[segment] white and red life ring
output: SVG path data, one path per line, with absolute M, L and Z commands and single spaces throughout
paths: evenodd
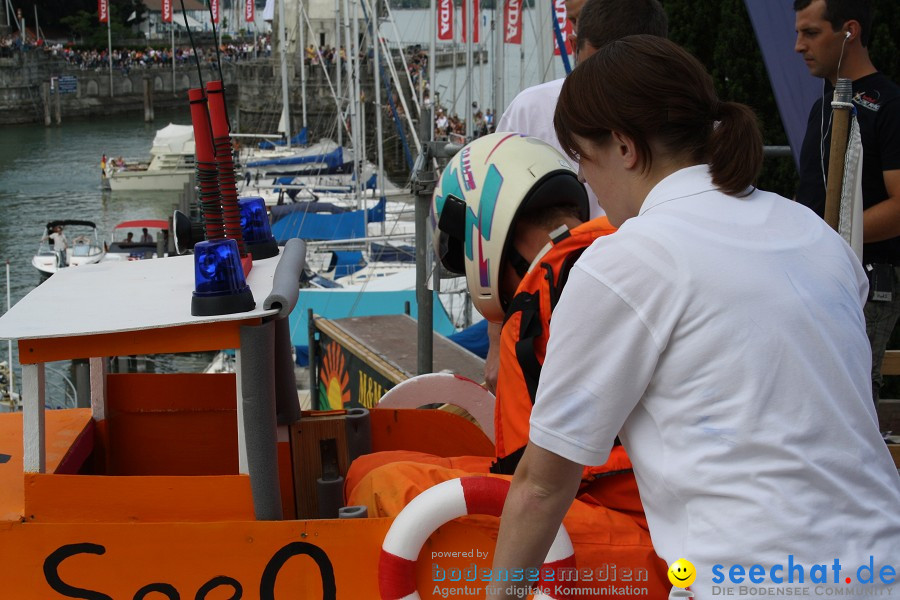
M 432 532 L 442 525 L 458 517 L 477 514 L 481 515 L 500 516 L 510 485 L 508 480 L 494 477 L 480 476 L 469 476 L 445 481 L 426 490 L 411 501 L 395 519 L 385 537 L 379 562 L 379 587 L 382 600 L 421 600 L 416 588 L 415 567 L 417 558 L 422 547 Z M 574 549 L 565 528 L 561 525 L 541 569 L 575 568 Z M 544 595 L 538 592 L 534 599 L 543 598 L 564 599 Z

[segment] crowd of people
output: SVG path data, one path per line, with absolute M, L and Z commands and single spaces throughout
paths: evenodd
M 460 136 L 466 136 L 466 121 L 460 118 L 457 113 L 449 113 L 443 106 L 438 106 L 435 111 L 435 139 L 448 139 L 451 135 Z M 472 139 L 478 138 L 494 132 L 496 128 L 493 110 L 488 108 L 484 111 L 478 108 L 477 103 L 473 103 L 472 117 L 473 121 Z
M 50 56 L 60 58 L 70 65 L 83 70 L 91 70 L 109 68 L 109 52 L 108 48 L 96 49 L 78 48 L 70 44 L 49 43 L 39 38 L 29 37 L 23 42 L 18 33 L 0 37 L 0 54 L 8 56 L 20 51 L 40 51 Z M 172 47 L 156 48 L 149 46 L 142 48 L 113 48 L 112 53 L 113 68 L 126 71 L 133 69 L 171 68 L 173 57 Z M 269 36 L 262 36 L 255 41 L 233 42 L 224 42 L 219 45 L 219 55 L 223 61 L 232 62 L 271 56 L 272 48 Z M 215 48 L 198 47 L 196 51 L 189 45 L 175 47 L 174 59 L 177 66 L 213 63 L 217 58 Z

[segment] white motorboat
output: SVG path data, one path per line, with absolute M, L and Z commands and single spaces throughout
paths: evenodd
M 47 223 L 37 254 L 32 258 L 32 265 L 40 272 L 43 277 L 49 277 L 62 268 L 75 267 L 96 263 L 102 260 L 105 255 L 105 248 L 99 237 L 96 225 L 92 221 L 76 220 L 57 220 Z
M 176 125 L 171 123 L 157 132 L 151 148 L 151 160 L 147 163 L 129 164 L 121 159 L 107 159 L 104 183 L 113 191 L 130 190 L 161 191 L 179 191 L 188 183 L 191 175 L 194 171 L 194 159 L 195 149 L 193 135 L 193 127 L 189 125 Z
M 111 238 L 106 247 L 104 262 L 116 261 L 139 260 L 158 257 L 159 246 L 161 242 L 164 255 L 168 244 L 168 221 L 160 219 L 144 219 L 140 220 L 123 221 L 114 227 Z

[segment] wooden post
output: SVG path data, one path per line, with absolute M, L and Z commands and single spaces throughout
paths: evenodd
M 108 371 L 106 357 L 93 357 L 89 359 L 90 370 L 92 418 L 96 421 L 102 421 L 106 419 L 107 405 L 107 383 L 106 378 Z
M 148 77 L 144 77 L 143 82 L 144 112 L 144 118 L 145 122 L 151 122 L 154 120 L 153 101 L 153 81 Z
M 49 96 L 50 87 L 49 82 L 45 82 L 41 84 L 41 95 L 43 104 L 44 116 L 44 122 L 45 126 L 50 126 L 51 124 L 50 99 Z
M 849 135 L 850 113 L 852 106 L 852 82 L 845 78 L 840 78 L 837 82 L 832 103 L 833 119 L 827 181 L 826 198 L 824 218 L 829 225 L 837 231 L 839 227 L 839 221 L 841 198 L 844 176 L 844 165 Z
M 23 406 L 24 472 L 29 473 L 44 473 L 46 469 L 46 447 L 44 409 L 45 397 L 45 365 L 41 363 L 22 365 Z
M 61 122 L 61 91 L 59 87 L 59 81 L 57 78 L 57 82 L 54 99 L 55 119 L 55 124 L 60 126 Z

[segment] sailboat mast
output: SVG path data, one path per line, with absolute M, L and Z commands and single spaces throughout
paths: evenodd
M 343 0 L 343 15 L 345 46 L 345 63 L 347 79 L 347 93 L 348 99 L 347 110 L 351 129 L 350 134 L 353 153 L 354 171 L 356 168 L 359 154 L 358 139 L 358 124 L 356 121 L 356 103 L 357 99 L 353 98 L 353 90 L 355 89 L 353 63 L 353 54 L 352 50 L 353 42 L 353 38 L 351 33 L 349 0 Z M 359 173 L 357 172 L 357 182 Z
M 341 25 L 340 6 L 341 0 L 335 0 L 335 41 L 334 52 L 336 68 L 336 83 L 338 110 L 337 121 L 337 142 L 339 146 L 343 146 L 343 140 L 344 118 L 342 94 L 343 93 L 342 84 L 342 75 L 341 70 L 342 68 L 339 51 L 341 44 Z
M 457 112 L 457 71 L 458 67 L 457 62 L 457 55 L 458 49 L 457 38 L 459 26 L 457 25 L 452 27 L 452 97 L 453 107 L 448 107 L 453 113 Z M 454 18 L 455 20 L 456 10 L 454 6 L 452 12 Z
M 436 4 L 436 0 L 430 0 L 430 31 L 428 61 L 428 82 L 431 87 L 430 92 L 430 110 L 427 116 L 429 123 L 429 132 L 428 139 L 433 142 L 435 129 L 434 118 L 437 99 L 436 92 L 437 90 L 435 78 L 436 48 L 437 28 L 436 17 L 437 13 Z
M 383 144 L 383 131 L 381 97 L 380 62 L 379 31 L 378 4 L 377 0 L 373 4 L 373 10 L 370 10 L 371 19 L 374 77 L 374 101 L 376 125 L 376 142 L 377 164 L 376 183 L 375 188 L 378 192 L 379 201 L 384 195 L 384 167 Z M 381 219 L 381 234 L 385 235 L 385 219 Z
M 548 37 L 552 29 L 551 15 L 552 17 L 552 0 L 536 0 L 535 7 L 537 11 L 538 19 L 537 18 L 539 35 L 538 42 L 538 57 L 539 61 L 538 84 L 547 81 L 550 64 L 553 58 L 551 47 L 552 43 L 548 43 Z
M 305 59 L 306 55 L 305 32 L 304 20 L 303 15 L 305 11 L 305 5 L 302 1 L 298 3 L 298 30 L 300 54 L 300 70 L 301 92 L 302 118 L 302 125 L 303 129 L 307 129 L 307 111 L 306 88 L 306 76 Z
M 279 56 L 280 60 L 282 87 L 282 122 L 284 126 L 284 132 L 286 140 L 286 147 L 290 148 L 290 139 L 291 135 L 289 101 L 289 86 L 287 64 L 287 39 L 284 4 L 286 0 L 278 0 L 279 15 L 279 27 L 280 49 Z
M 464 24 L 466 35 L 466 71 L 467 75 L 466 88 L 466 102 L 464 110 L 466 141 L 470 141 L 473 136 L 473 123 L 474 113 L 472 109 L 472 77 L 471 77 L 473 62 L 473 45 L 474 29 L 473 25 L 475 21 L 473 17 L 474 5 L 473 0 L 464 0 L 466 6 Z
M 361 73 L 359 57 L 360 40 L 359 29 L 359 0 L 353 1 L 352 38 L 351 42 L 348 46 L 348 59 L 353 71 L 353 97 L 351 97 L 353 124 L 355 187 L 357 198 L 361 198 L 361 187 L 362 167 L 366 154 L 364 128 L 364 113 L 362 109 L 361 80 Z
M 505 3 L 510 0 L 499 0 L 495 3 L 494 16 L 494 49 L 493 47 L 494 58 L 492 62 L 494 79 L 493 86 L 493 111 L 495 122 L 498 120 L 504 109 L 505 105 L 504 74 L 505 76 L 505 46 L 504 11 Z

